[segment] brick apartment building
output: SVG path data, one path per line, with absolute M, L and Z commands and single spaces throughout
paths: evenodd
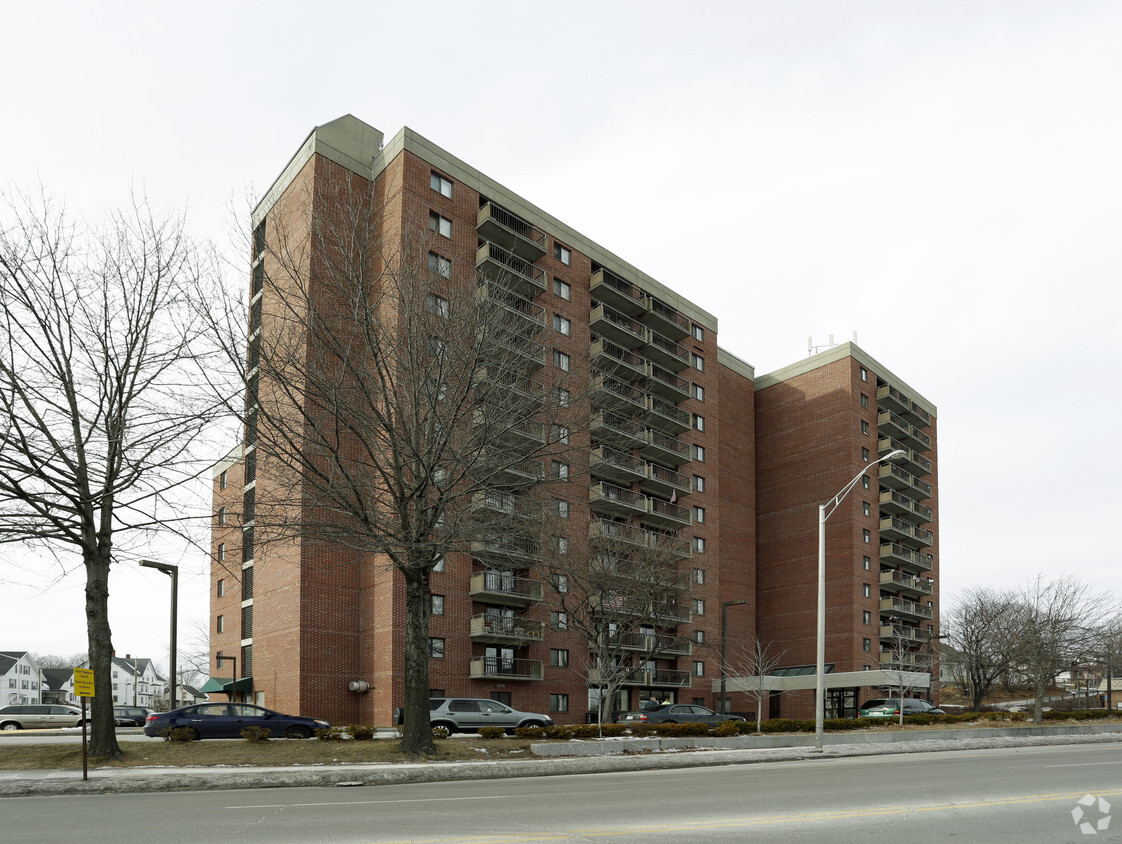
M 455 284 L 503 284 L 505 297 L 540 324 L 538 367 L 585 361 L 592 418 L 576 442 L 587 447 L 563 493 L 566 528 L 595 554 L 598 540 L 660 545 L 672 552 L 686 588 L 677 612 L 652 620 L 651 633 L 675 643 L 646 664 L 637 663 L 613 706 L 626 709 L 651 696 L 718 707 L 723 619 L 732 644 L 759 638 L 782 654 L 770 714 L 806 715 L 813 710 L 817 508 L 866 464 L 902 447 L 906 458 L 875 466 L 834 515 L 828 530 L 828 714 L 847 714 L 905 668 L 912 693 L 930 694 L 925 669 L 937 643 L 935 407 L 854 344 L 844 344 L 759 379 L 751 366 L 718 347 L 717 318 L 406 127 L 384 144 L 383 134 L 349 115 L 313 130 L 257 208 L 253 223 L 260 240 L 269 237 L 270 219 L 286 201 L 315 216 L 322 184 L 373 184 L 398 231 L 411 219 L 427 219 L 442 248 L 428 255 L 432 271 Z M 252 446 L 236 448 L 215 472 L 211 621 L 211 653 L 237 658 L 238 696 L 284 711 L 312 714 L 339 723 L 388 724 L 403 695 L 403 592 L 400 575 L 373 560 L 338 571 L 330 562 L 349 553 L 311 542 L 264 548 L 254 546 L 254 501 L 262 498 Z M 590 708 L 587 640 L 561 624 L 532 546 L 480 547 L 450 556 L 433 576 L 431 692 L 493 699 L 567 723 L 584 721 Z M 259 316 L 264 250 L 254 257 L 251 329 Z M 733 711 L 747 709 L 743 684 L 731 670 L 727 683 Z M 233 664 L 213 662 L 213 685 L 229 687 Z

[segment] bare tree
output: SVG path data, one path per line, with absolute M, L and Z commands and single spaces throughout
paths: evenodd
M 942 626 L 955 653 L 953 657 L 954 668 L 970 691 L 973 711 L 979 710 L 985 697 L 996 682 L 1009 671 L 1013 663 L 1018 601 L 1016 593 L 1009 590 L 999 590 L 983 587 L 972 587 L 967 589 L 942 617 Z
M 751 701 L 755 703 L 757 732 L 761 731 L 763 705 L 775 691 L 772 687 L 773 683 L 772 672 L 781 665 L 786 651 L 776 649 L 774 644 L 764 642 L 757 635 L 749 641 L 739 640 L 731 645 L 728 660 L 729 670 L 739 675 L 738 690 L 743 691 Z
M 183 507 L 184 486 L 206 466 L 198 457 L 217 406 L 196 387 L 202 371 L 214 368 L 199 322 L 193 316 L 192 290 L 207 268 L 201 248 L 187 237 L 182 218 L 158 219 L 143 202 L 113 214 L 101 228 L 76 223 L 46 194 L 35 200 L 19 198 L 0 210 L 0 449 L 0 541 L 46 548 L 65 568 L 68 553 L 79 554 L 84 568 L 89 656 L 99 694 L 93 700 L 90 754 L 100 757 L 118 757 L 110 693 L 112 645 L 108 609 L 110 567 L 159 530 L 189 531 L 192 515 Z
M 653 668 L 656 659 L 690 653 L 690 641 L 670 631 L 689 618 L 688 593 L 692 581 L 679 568 L 681 541 L 674 534 L 662 533 L 607 519 L 593 523 L 593 537 L 588 546 L 566 543 L 564 554 L 556 553 L 549 557 L 548 566 L 555 603 L 565 628 L 578 632 L 588 642 L 588 661 L 582 670 L 589 687 L 597 692 L 597 723 L 602 727 L 621 689 L 628 683 L 646 684 L 649 688 L 689 681 L 688 673 Z
M 80 666 L 88 659 L 87 655 L 83 653 L 67 657 L 51 654 L 44 654 L 40 655 L 32 654 L 34 660 L 40 669 L 71 669 L 75 667 Z
M 537 557 L 544 506 L 541 485 L 566 480 L 566 463 L 544 464 L 568 451 L 576 398 L 568 388 L 568 376 L 557 368 L 547 385 L 531 377 L 545 362 L 545 346 L 535 338 L 544 328 L 543 309 L 525 294 L 513 270 L 460 276 L 435 251 L 426 224 L 383 213 L 398 200 L 381 198 L 374 185 L 361 181 L 320 185 L 314 198 L 277 202 L 254 234 L 256 261 L 251 305 L 246 432 L 246 475 L 258 481 L 243 518 L 254 526 L 254 544 L 285 543 L 296 537 L 339 550 L 351 575 L 389 567 L 403 578 L 405 598 L 403 751 L 412 755 L 436 752 L 429 726 L 430 578 L 434 567 L 450 553 L 463 552 L 515 583 L 507 551 Z
M 899 643 L 896 648 L 887 651 L 882 648 L 881 659 L 882 670 L 886 680 L 886 693 L 890 696 L 894 695 L 900 699 L 899 714 L 899 723 L 903 726 L 904 712 L 903 700 L 907 694 L 918 689 L 930 686 L 931 678 L 930 670 L 932 663 L 931 656 L 907 650 Z M 890 657 L 885 661 L 886 652 Z
M 1107 595 L 1095 591 L 1072 574 L 1048 582 L 1040 574 L 1018 590 L 1015 615 L 1016 629 L 1013 654 L 1015 663 L 1031 680 L 1035 689 L 1034 723 L 1042 722 L 1043 698 L 1048 688 L 1054 684 L 1058 674 L 1066 667 L 1094 650 L 1097 626 L 1102 623 L 1110 605 Z

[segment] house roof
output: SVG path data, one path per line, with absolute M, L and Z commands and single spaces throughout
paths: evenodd
M 0 651 L 0 674 L 6 674 L 18 660 L 29 652 L 23 651 Z
M 66 668 L 42 668 L 41 673 L 43 682 L 50 690 L 58 690 L 63 688 L 71 679 L 73 675 L 72 669 Z
M 112 660 L 115 665 L 133 675 L 138 676 L 143 676 L 147 671 L 150 665 L 152 668 L 152 672 L 158 680 L 163 680 L 151 659 L 145 658 L 131 658 L 113 657 Z

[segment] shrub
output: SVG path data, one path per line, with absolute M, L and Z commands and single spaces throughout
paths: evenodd
M 626 731 L 628 727 L 624 724 L 616 724 L 604 724 L 602 728 L 602 734 L 606 737 L 617 737 L 622 736 Z
M 862 729 L 876 726 L 882 723 L 882 719 L 860 718 L 836 718 L 824 719 L 824 731 L 835 731 L 857 729 Z
M 177 742 L 190 742 L 195 740 L 196 732 L 193 728 L 187 727 L 175 727 L 164 730 L 164 736 L 166 741 Z
M 744 721 L 732 722 L 735 726 L 738 733 L 743 734 L 747 734 L 756 732 L 756 723 L 754 719 L 750 721 Z M 731 722 L 723 722 L 727 724 Z
M 315 734 L 316 738 L 322 741 L 341 741 L 345 737 L 342 728 L 334 727 L 329 728 L 323 728 L 315 730 Z
M 744 722 L 724 721 L 712 729 L 712 735 L 720 737 L 728 737 L 740 735 L 740 731 L 738 724 Z
M 657 724 L 654 728 L 658 735 L 662 736 L 673 737 L 705 736 L 710 734 L 710 730 L 708 726 L 704 724 L 693 722 L 695 723 L 669 724 Z
M 253 743 L 259 743 L 268 741 L 272 734 L 269 728 L 261 726 L 250 726 L 240 731 L 240 735 L 248 742 Z
M 645 738 L 650 736 L 654 730 L 653 726 L 647 723 L 638 723 L 630 727 L 631 734 L 638 738 Z
M 546 729 L 541 727 L 522 727 L 514 729 L 514 733 L 516 737 L 524 739 L 539 740 L 546 737 Z
M 492 740 L 504 738 L 505 734 L 505 730 L 500 727 L 483 727 L 479 729 L 479 734 L 482 739 Z
M 360 725 L 351 725 L 346 728 L 346 731 L 354 741 L 367 741 L 373 739 L 375 732 L 375 728 L 370 726 Z
M 765 733 L 806 732 L 814 732 L 816 723 L 812 720 L 806 720 L 787 718 L 776 718 L 764 721 L 761 725 L 761 731 Z

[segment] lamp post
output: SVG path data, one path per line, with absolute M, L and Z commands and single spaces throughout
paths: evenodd
M 237 656 L 226 656 L 218 654 L 215 658 L 219 668 L 224 661 L 233 660 L 233 676 L 231 686 L 230 702 L 236 702 L 237 664 Z
M 722 715 L 727 714 L 726 680 L 727 676 L 727 613 L 728 607 L 747 604 L 747 600 L 726 601 L 721 604 L 721 628 L 720 679 L 720 711 Z
M 169 710 L 177 709 L 177 664 L 176 660 L 177 630 L 177 602 L 178 580 L 178 566 L 150 560 L 140 560 L 140 566 L 153 568 L 171 577 L 170 644 L 170 681 Z
M 818 531 L 818 579 L 817 602 L 816 659 L 815 743 L 815 750 L 822 751 L 824 732 L 824 691 L 825 647 L 825 601 L 826 559 L 825 550 L 826 522 L 860 479 L 874 466 L 882 462 L 895 459 L 905 454 L 904 450 L 896 449 L 871 463 L 854 477 L 840 492 L 827 502 L 819 506 Z

